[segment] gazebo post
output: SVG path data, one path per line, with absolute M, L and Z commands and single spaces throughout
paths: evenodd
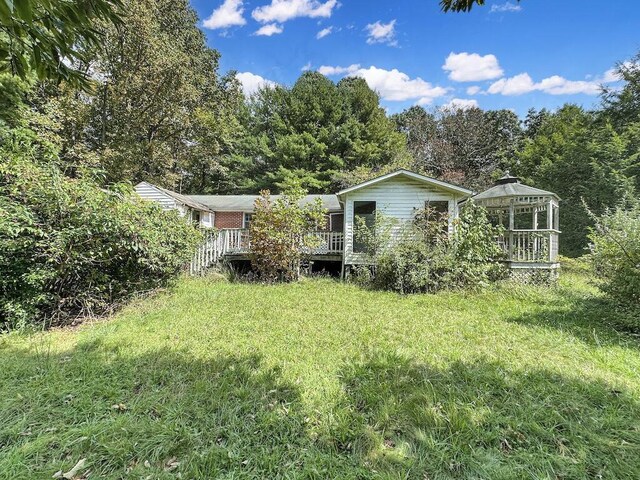
M 553 200 L 554 199 L 550 198 L 547 203 L 547 228 L 548 232 L 546 233 L 547 249 L 547 261 L 551 262 L 551 258 L 552 254 L 551 249 L 551 238 L 552 234 L 551 230 L 553 229 Z
M 514 201 L 515 200 L 511 199 L 509 209 L 509 260 L 513 262 L 514 244 L 514 239 L 515 217 L 514 219 L 515 213 Z

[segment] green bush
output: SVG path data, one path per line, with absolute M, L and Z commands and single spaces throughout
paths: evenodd
M 390 239 L 387 247 L 374 254 L 376 266 L 371 283 L 378 288 L 405 293 L 436 292 L 444 289 L 482 287 L 501 275 L 502 270 L 499 261 L 502 253 L 494 238 L 501 233 L 502 227 L 493 227 L 487 218 L 485 210 L 472 202 L 468 202 L 454 222 L 454 235 L 448 233 L 448 219 L 446 215 L 438 215 L 428 209 L 418 212 L 412 225 L 403 229 L 396 239 Z
M 320 200 L 304 205 L 300 203 L 306 192 L 297 184 L 289 187 L 285 193 L 275 200 L 271 199 L 269 191 L 263 191 L 255 203 L 255 211 L 250 224 L 250 252 L 251 264 L 261 280 L 270 281 L 293 281 L 299 279 L 301 263 L 305 255 L 319 245 L 319 239 L 313 234 L 324 221 L 326 212 L 322 207 Z
M 157 205 L 140 200 L 127 186 L 117 186 L 110 190 L 102 189 L 92 179 L 67 177 L 52 163 L 36 163 L 28 159 L 23 149 L 18 153 L 5 145 L 0 151 L 0 296 L 0 329 L 9 329 L 37 323 L 49 325 L 63 322 L 75 315 L 104 313 L 117 302 L 134 293 L 157 288 L 178 273 L 191 255 L 199 239 L 198 231 L 179 217 L 176 212 L 164 212 Z
M 601 288 L 614 299 L 638 309 L 640 305 L 640 200 L 630 197 L 614 210 L 608 211 L 600 216 L 594 216 L 595 226 L 589 235 L 592 263 L 596 274 L 602 281 Z

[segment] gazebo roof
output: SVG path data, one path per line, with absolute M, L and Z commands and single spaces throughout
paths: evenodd
M 558 197 L 555 193 L 522 184 L 517 177 L 510 176 L 508 172 L 506 175 L 499 179 L 496 183 L 496 185 L 484 191 L 473 197 L 473 200 L 478 201 L 503 198 L 524 197 L 553 197 L 557 199 Z

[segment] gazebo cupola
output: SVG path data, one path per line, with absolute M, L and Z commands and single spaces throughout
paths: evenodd
M 558 268 L 559 210 L 559 197 L 554 193 L 522 184 L 518 178 L 507 173 L 492 187 L 472 198 L 476 203 L 486 208 L 493 221 L 505 226 L 505 233 L 499 240 L 511 268 L 538 269 L 554 269 Z

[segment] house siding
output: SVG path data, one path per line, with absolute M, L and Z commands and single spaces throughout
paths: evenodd
M 187 206 L 177 201 L 177 200 L 151 185 L 146 182 L 142 182 L 135 186 L 135 192 L 142 198 L 146 200 L 153 201 L 159 204 L 163 210 L 177 210 L 182 217 L 187 216 L 188 219 L 192 218 L 191 213 L 194 209 Z M 211 228 L 214 224 L 214 213 L 201 210 L 196 210 L 200 212 L 200 226 L 206 228 Z
M 456 194 L 436 186 L 405 177 L 398 176 L 349 193 L 345 194 L 345 245 L 344 258 L 345 264 L 352 264 L 367 263 L 366 256 L 353 252 L 354 214 L 354 201 L 376 201 L 376 212 L 398 221 L 392 232 L 396 234 L 401 230 L 403 224 L 413 220 L 416 210 L 423 208 L 428 201 L 449 201 L 450 232 L 453 228 L 453 219 L 457 217 L 458 211 L 457 202 L 459 198 Z
M 135 186 L 135 192 L 143 199 L 157 202 L 161 206 L 163 210 L 170 210 L 178 208 L 178 204 L 172 197 L 157 189 L 152 185 L 145 182 L 142 182 Z M 184 214 L 184 209 L 180 209 L 182 214 Z

